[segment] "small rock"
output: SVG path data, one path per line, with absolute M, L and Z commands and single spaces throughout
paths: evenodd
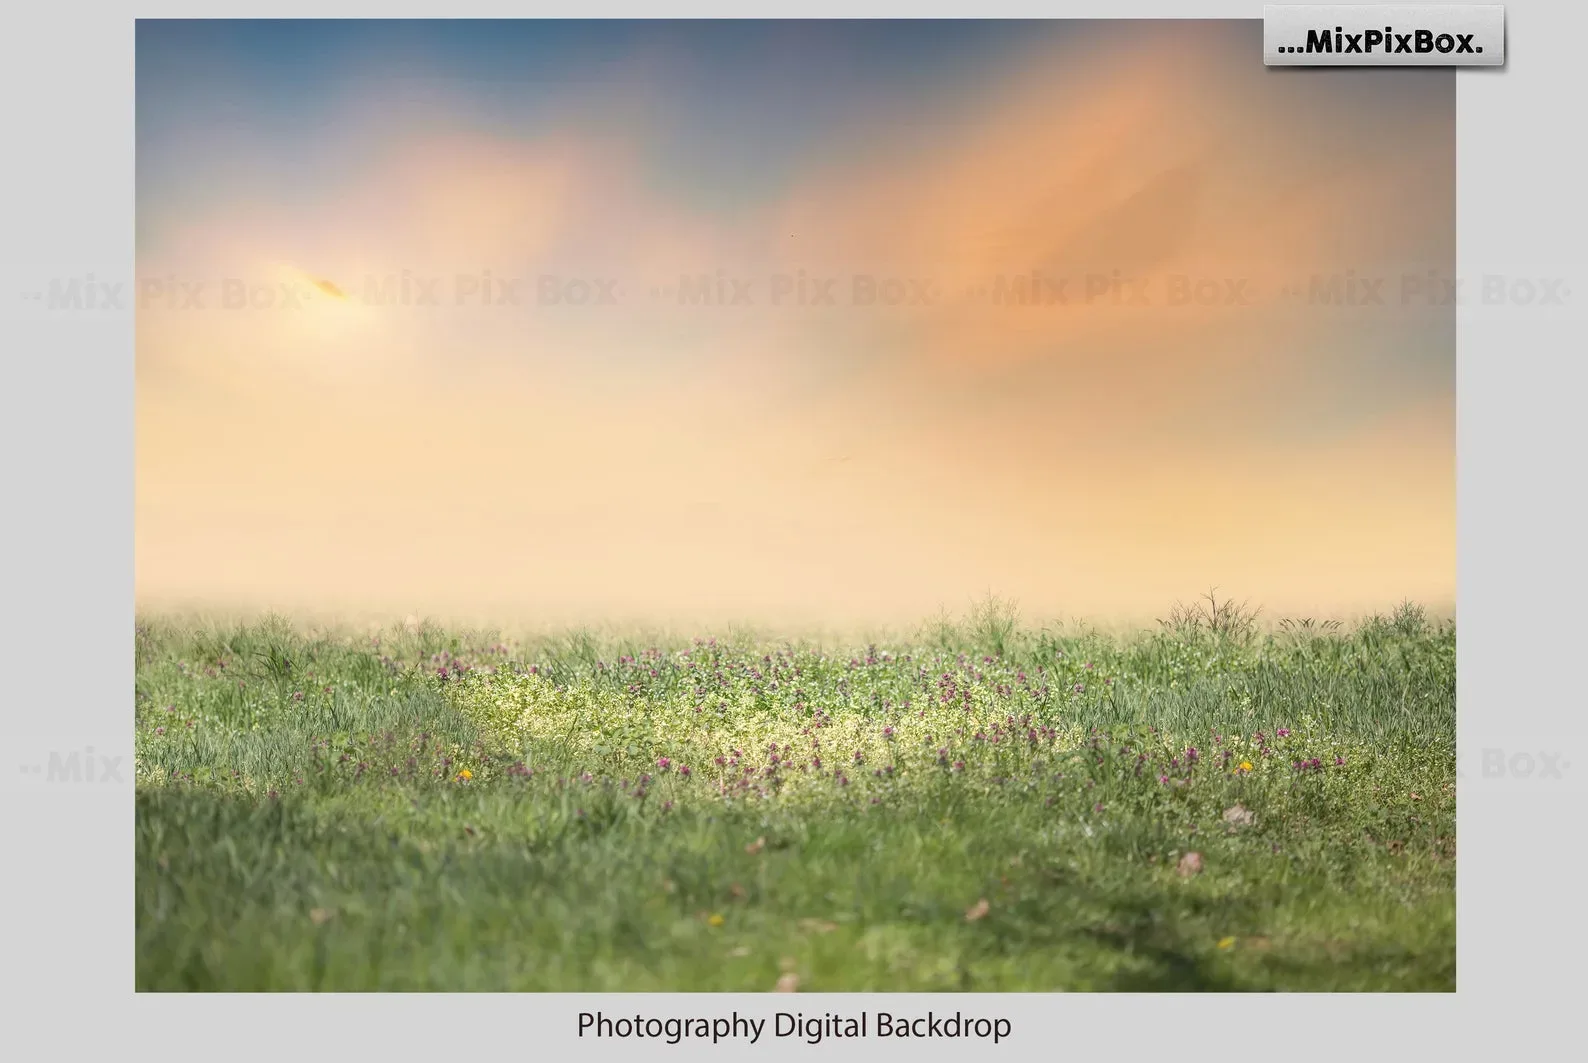
M 1255 813 L 1239 804 L 1225 810 L 1222 816 L 1224 822 L 1235 827 L 1251 826 L 1255 820 Z
M 1200 873 L 1203 869 L 1203 862 L 1201 854 L 1193 851 L 1185 853 L 1180 859 L 1177 866 L 1177 873 L 1183 877 L 1190 877 Z
M 745 846 L 745 852 L 753 855 L 759 853 L 765 847 L 765 841 L 764 837 L 758 837 L 755 841 Z
M 990 909 L 989 903 L 985 898 L 981 898 L 965 912 L 965 919 L 968 921 L 976 921 L 986 916 Z
M 322 908 L 314 908 L 309 911 L 309 916 L 312 922 L 316 925 L 322 925 L 334 917 L 335 913 L 332 909 Z

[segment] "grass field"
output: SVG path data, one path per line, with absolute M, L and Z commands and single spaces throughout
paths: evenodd
M 374 635 L 309 634 L 276 620 L 222 628 L 145 617 L 136 634 L 136 983 L 140 990 L 1453 990 L 1455 985 L 1455 630 L 1410 606 L 1347 630 L 1304 622 L 1261 630 L 1238 608 L 1179 610 L 1161 628 L 1134 636 L 1019 625 L 1012 609 L 992 600 L 971 616 L 870 646 L 788 642 L 748 634 L 648 639 L 578 632 L 521 642 L 418 625 Z

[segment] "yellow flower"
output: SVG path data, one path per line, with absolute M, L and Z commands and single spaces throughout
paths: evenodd
M 1221 939 L 1217 944 L 1217 948 L 1221 950 L 1227 950 L 1233 947 L 1237 939 L 1232 936 L 1228 936 Z
M 719 913 L 714 913 L 709 916 L 707 921 L 710 926 L 715 927 L 719 927 L 723 925 L 725 921 L 724 916 Z
M 1239 767 L 1242 772 L 1249 772 L 1253 770 L 1253 766 L 1251 762 L 1247 761 L 1242 761 Z
M 457 779 L 460 781 L 467 781 L 473 778 L 472 773 L 469 769 L 465 768 L 460 771 L 457 775 Z

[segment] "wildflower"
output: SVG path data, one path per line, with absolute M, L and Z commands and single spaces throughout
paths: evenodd
M 663 773 L 669 769 L 671 762 L 669 758 L 665 756 L 657 757 L 656 765 Z
M 468 781 L 472 779 L 472 773 L 469 769 L 465 768 L 458 772 L 456 777 L 458 781 Z
M 1239 771 L 1244 772 L 1251 772 L 1253 769 L 1252 762 L 1243 760 L 1239 766 Z
M 1276 736 L 1282 738 L 1288 737 L 1291 733 L 1289 729 L 1281 727 L 1276 730 Z
M 1217 944 L 1217 948 L 1221 950 L 1227 950 L 1233 947 L 1237 940 L 1232 936 L 1228 936 L 1221 939 Z
M 1337 755 L 1335 759 L 1335 766 L 1345 766 L 1345 759 L 1343 756 Z
M 883 737 L 890 740 L 894 738 L 895 733 L 894 728 L 891 726 L 885 726 L 882 731 Z
M 720 927 L 724 925 L 725 919 L 721 913 L 712 913 L 707 920 L 709 926 L 716 927 Z
M 691 774 L 690 766 L 681 764 L 678 769 L 678 772 L 681 777 L 688 778 Z

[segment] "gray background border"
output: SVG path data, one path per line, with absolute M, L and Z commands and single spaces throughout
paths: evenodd
M 130 683 L 133 610 L 132 313 L 45 314 L 23 296 L 53 277 L 91 273 L 131 285 L 133 249 L 133 16 L 530 15 L 648 14 L 645 4 L 583 3 L 574 11 L 521 3 L 389 2 L 246 5 L 81 3 L 10 10 L 0 52 L 7 111 L 0 247 L 0 445 L 9 463 L 0 636 L 9 658 L 0 719 L 0 843 L 5 854 L 4 1055 L 220 1054 L 230 1058 L 367 1054 L 399 1058 L 576 1052 L 704 1053 L 708 1047 L 577 1042 L 573 1017 L 598 1001 L 554 996 L 135 996 L 133 988 Z M 1043 1055 L 1368 1057 L 1536 1053 L 1566 1048 L 1584 944 L 1580 881 L 1583 697 L 1572 668 L 1582 657 L 1581 470 L 1588 214 L 1579 137 L 1585 6 L 1540 0 L 1507 5 L 1507 67 L 1459 71 L 1459 273 L 1565 279 L 1566 307 L 1468 304 L 1459 310 L 1460 924 L 1460 992 L 1426 997 L 987 996 L 897 1000 L 901 1011 L 947 1006 L 1013 1017 L 1017 1033 L 995 1052 Z M 1261 5 L 1223 0 L 949 4 L 849 3 L 670 3 L 670 15 L 1140 17 L 1260 17 Z M 888 1006 L 882 997 L 601 998 L 606 1011 L 686 1014 Z M 28 771 L 51 753 L 89 748 L 121 759 L 123 784 L 51 783 Z M 950 1058 L 968 1045 L 870 1042 L 822 1045 L 823 1056 Z M 803 1044 L 762 1044 L 756 1055 L 810 1055 Z

